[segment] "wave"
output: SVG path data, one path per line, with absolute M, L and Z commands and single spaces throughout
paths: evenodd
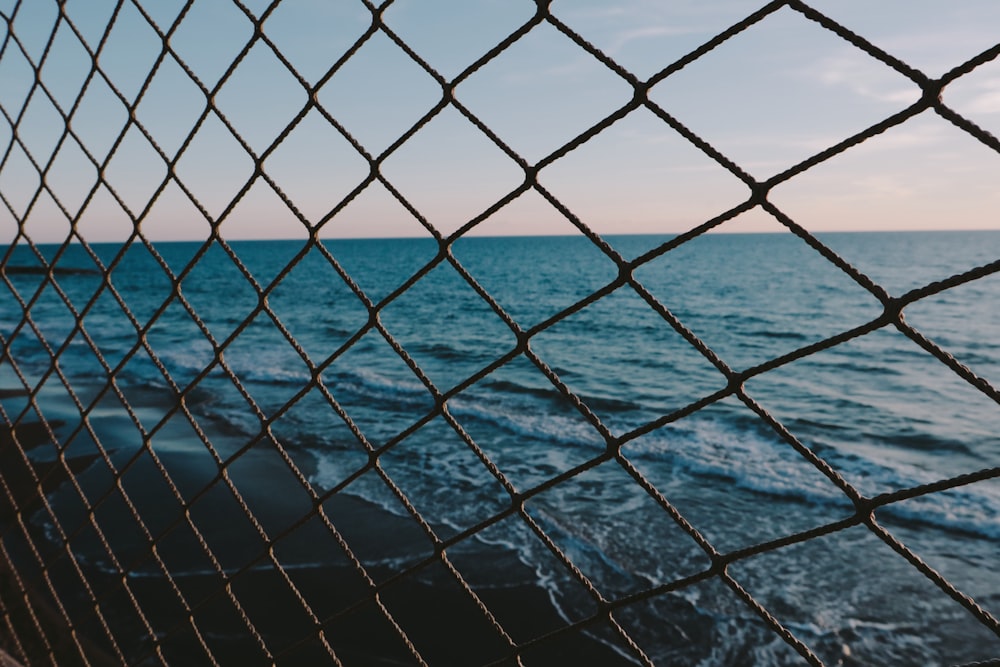
M 1000 540 L 1000 489 L 991 489 L 988 482 L 979 482 L 950 491 L 929 494 L 912 499 L 898 502 L 885 506 L 876 511 L 876 516 L 905 526 L 934 528 L 950 533 L 989 540 Z
M 543 446 L 547 444 L 565 445 L 581 447 L 604 447 L 604 444 L 596 430 L 579 415 L 557 414 L 527 410 L 522 411 L 504 410 L 502 405 L 494 402 L 453 399 L 449 404 L 449 412 L 457 418 L 469 418 L 503 430 L 508 433 Z
M 671 478 L 690 485 L 709 479 L 731 483 L 734 487 L 761 496 L 814 505 L 850 505 L 846 495 L 795 450 L 758 421 L 724 413 L 710 416 L 695 416 L 664 427 L 625 445 L 622 453 L 639 463 L 652 463 L 670 471 Z M 566 447 L 589 450 L 596 456 L 606 446 L 598 431 L 568 404 L 552 406 L 557 393 L 504 380 L 483 383 L 493 391 L 467 398 L 460 395 L 449 401 L 449 412 L 461 423 L 478 423 L 488 428 L 472 428 L 474 436 L 490 439 L 495 431 L 515 436 L 516 447 Z M 909 434 L 902 440 L 881 442 L 869 438 L 870 447 L 863 449 L 839 447 L 828 432 L 818 453 L 850 482 L 864 480 L 866 487 L 885 492 L 931 483 L 942 478 L 937 472 L 907 463 L 902 459 L 874 458 L 891 445 L 897 451 L 913 448 L 922 451 L 948 453 L 968 449 L 930 435 Z M 891 516 L 915 520 L 947 530 L 953 529 L 985 537 L 1000 536 L 1000 494 L 982 485 L 973 485 L 948 493 L 946 502 L 936 493 L 924 501 L 907 501 L 920 509 L 908 512 L 901 505 L 881 510 Z M 398 383 L 370 370 L 339 374 L 340 385 L 368 398 L 410 405 L 429 405 L 429 395 L 420 383 Z M 321 474 L 315 481 L 322 487 L 325 482 Z M 540 406 L 538 398 L 550 399 Z
M 552 386 L 542 388 L 523 385 L 507 380 L 499 380 L 488 377 L 478 383 L 478 386 L 484 387 L 494 391 L 515 394 L 520 394 L 548 400 L 556 400 L 561 398 L 561 394 Z
M 671 428 L 636 452 L 639 457 L 661 458 L 693 478 L 710 477 L 731 481 L 736 487 L 769 496 L 814 504 L 846 503 L 847 498 L 832 481 L 823 480 L 817 484 L 804 477 L 803 470 L 818 479 L 818 471 L 783 441 L 764 438 L 756 431 L 741 431 L 721 422 L 697 420 Z M 945 493 L 935 493 L 885 507 L 878 512 L 899 520 L 990 539 L 1000 538 L 1000 489 L 988 482 L 968 485 Z M 859 453 L 830 449 L 824 452 L 824 459 L 848 480 L 864 480 L 872 487 L 887 492 L 933 483 L 940 480 L 941 476 L 923 468 L 897 461 L 890 465 Z M 752 466 L 740 465 L 739 461 L 752 462 Z
M 808 505 L 849 506 L 847 497 L 799 454 L 750 414 L 721 409 L 701 412 L 627 443 L 622 453 L 638 465 L 656 466 L 672 484 L 697 488 L 699 484 L 721 482 L 755 496 Z M 510 379 L 487 378 L 448 401 L 449 411 L 460 423 L 479 425 L 469 431 L 487 445 L 486 451 L 507 448 L 507 459 L 525 459 L 514 448 L 546 449 L 557 470 L 563 461 L 581 461 L 600 454 L 606 445 L 601 436 L 555 389 Z M 976 453 L 968 444 L 920 429 L 884 436 L 863 420 L 839 429 L 820 420 L 790 419 L 792 431 L 810 436 L 803 439 L 850 483 L 869 496 L 936 482 L 950 474 L 933 466 L 957 454 L 970 459 Z M 878 516 L 905 526 L 920 526 L 986 539 L 1000 539 L 1000 489 L 987 481 L 894 504 L 879 509 Z M 352 415 L 364 410 L 374 420 L 388 421 L 388 415 L 395 415 L 400 423 L 434 407 L 429 391 L 415 378 L 392 377 L 375 367 L 334 367 L 324 372 L 326 384 Z M 221 436 L 255 437 L 262 426 L 223 376 L 216 372 L 188 394 L 192 411 L 210 418 Z M 304 386 L 312 379 L 291 348 L 233 361 L 233 368 L 254 395 L 281 386 Z M 308 437 L 309 428 L 322 428 L 323 420 L 288 422 L 292 441 L 298 441 L 318 462 L 312 481 L 323 488 L 341 480 L 320 462 L 340 451 Z M 170 371 L 192 376 L 202 370 L 212 351 L 206 341 L 187 350 L 171 347 L 156 352 Z M 155 391 L 166 386 L 155 365 L 127 365 L 120 378 Z M 629 402 L 582 396 L 592 409 L 641 416 L 642 406 Z M 858 414 L 856 402 L 841 396 L 829 410 L 843 414 Z M 173 393 L 164 391 L 164 401 L 173 403 Z M 415 471 L 406 484 L 420 478 Z M 72 372 L 73 363 L 62 364 Z M 851 440 L 853 432 L 863 441 Z
M 766 437 L 756 429 L 734 427 L 715 418 L 686 420 L 682 423 L 672 424 L 657 432 L 625 447 L 626 456 L 639 460 L 648 460 L 667 464 L 677 474 L 682 474 L 688 479 L 716 479 L 730 482 L 738 488 L 773 498 L 782 498 L 812 504 L 826 504 L 844 502 L 845 495 L 832 484 L 816 484 L 811 481 L 818 472 L 813 466 L 783 441 Z
M 847 502 L 846 496 L 807 461 L 750 414 L 719 409 L 710 414 L 699 413 L 627 443 L 622 452 L 636 462 L 660 466 L 675 483 L 696 485 L 701 481 L 721 481 L 755 495 L 811 505 L 839 505 Z M 606 447 L 602 436 L 557 391 L 512 380 L 487 378 L 473 387 L 482 390 L 449 399 L 449 411 L 459 422 L 480 424 L 470 432 L 487 443 L 501 433 L 514 437 L 492 447 L 571 448 L 596 456 Z M 815 421 L 796 419 L 789 421 L 794 432 L 814 433 L 816 451 L 848 480 L 870 496 L 931 483 L 949 476 L 929 466 L 926 456 L 942 459 L 955 454 L 972 455 L 973 449 L 960 442 L 923 431 L 912 431 L 893 437 L 880 436 L 859 423 L 865 443 L 850 442 L 851 430 Z M 908 525 L 919 525 L 991 539 L 1000 537 L 1000 491 L 987 482 L 894 504 L 878 511 L 880 515 Z M 370 367 L 327 369 L 323 379 L 351 414 L 359 410 L 413 415 L 434 407 L 429 392 L 415 377 L 411 380 L 393 378 Z M 221 436 L 254 437 L 260 433 L 261 424 L 220 374 L 207 377 L 188 397 L 191 410 L 212 419 Z M 281 364 L 281 355 L 264 356 L 256 367 L 233 368 L 258 384 L 250 392 L 267 391 L 269 385 L 306 385 L 309 373 Z M 307 430 L 325 422 L 305 419 L 287 424 L 304 437 L 290 436 L 320 461 L 339 450 L 308 437 Z M 165 388 L 165 381 L 152 364 L 126 367 L 123 378 L 154 390 Z M 168 349 L 161 357 L 168 369 L 183 367 L 188 374 L 201 370 L 199 353 Z M 312 481 L 321 487 L 335 484 L 333 475 L 324 475 L 322 465 Z M 624 413 L 640 408 L 632 403 L 612 401 L 610 405 Z M 584 396 L 584 402 L 596 409 L 605 404 Z M 908 450 L 925 458 L 920 460 L 907 458 Z M 164 400 L 172 404 L 174 394 L 165 391 Z
M 346 402 L 371 401 L 378 401 L 379 409 L 391 409 L 403 406 L 427 406 L 431 400 L 429 390 L 414 376 L 412 381 L 407 380 L 393 379 L 374 370 L 359 367 L 350 369 L 338 369 L 323 372 L 324 381 L 338 399 Z

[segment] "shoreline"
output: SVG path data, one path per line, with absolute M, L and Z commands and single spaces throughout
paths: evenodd
M 54 510 L 71 539 L 74 554 L 127 661 L 137 664 L 157 664 L 156 643 L 171 664 L 198 664 L 210 662 L 189 622 L 189 612 L 215 659 L 224 664 L 271 664 L 243 617 L 259 632 L 277 664 L 310 664 L 332 660 L 318 638 L 321 631 L 344 664 L 397 665 L 417 662 L 398 632 L 376 606 L 372 590 L 322 522 L 315 515 L 270 547 L 261 539 L 228 489 L 219 480 L 188 511 L 226 575 L 219 575 L 186 522 L 176 523 L 158 540 L 156 554 L 171 573 L 172 582 L 163 575 L 122 502 L 112 495 L 94 513 L 126 575 L 117 574 L 100 542 L 86 526 L 79 499 L 59 461 L 30 461 Z M 397 578 L 397 574 L 434 552 L 430 540 L 415 522 L 358 497 L 339 493 L 323 503 L 326 514 L 380 590 L 376 596 L 428 664 L 505 664 L 513 651 L 498 629 L 439 562 Z M 92 665 L 117 664 L 114 650 L 61 547 L 49 541 L 37 516 L 39 494 L 9 434 L 0 433 L 0 468 L 20 508 L 60 598 L 56 604 L 25 549 L 11 548 L 11 558 L 45 634 L 60 665 L 81 659 L 58 607 L 66 608 Z M 494 548 L 462 552 L 459 560 L 476 565 L 474 592 L 516 643 L 523 644 L 568 625 L 544 588 L 534 583 L 535 573 L 511 552 Z M 259 524 L 275 534 L 297 522 L 313 505 L 293 476 L 278 474 L 285 465 L 272 448 L 253 448 L 241 460 L 233 479 Z M 172 524 L 181 510 L 154 465 L 136 464 L 121 481 L 153 535 Z M 636 665 L 597 637 L 575 629 L 527 648 L 525 654 L 542 663 Z M 29 641 L 37 632 L 12 578 L 0 573 L 0 592 L 29 661 L 46 660 L 45 640 Z M 96 454 L 65 459 L 87 497 L 97 497 L 113 480 Z M 194 458 L 183 451 L 166 451 L 159 456 L 179 484 L 215 476 L 204 465 L 208 457 Z M 5 493 L 0 506 L 1 535 L 18 538 L 16 517 Z M 26 452 L 47 442 L 43 429 L 18 427 L 18 440 Z M 132 595 L 158 637 L 154 642 L 136 613 Z M 483 571 L 497 575 L 490 585 L 482 585 Z M 283 568 L 269 564 L 269 551 Z

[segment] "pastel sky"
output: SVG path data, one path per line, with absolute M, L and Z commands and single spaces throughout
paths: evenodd
M 0 145 L 4 150 L 0 174 L 0 243 L 15 239 L 19 217 L 33 241 L 64 241 L 72 219 L 87 242 L 128 239 L 135 218 L 152 240 L 204 239 L 216 219 L 225 238 L 305 238 L 307 228 L 255 168 L 247 149 L 263 157 L 262 169 L 309 224 L 322 223 L 323 237 L 419 236 L 428 232 L 378 181 L 329 216 L 370 175 L 370 163 L 321 112 L 320 108 L 373 157 L 381 155 L 443 99 L 443 86 L 381 30 L 367 37 L 352 58 L 341 60 L 372 26 L 372 13 L 361 0 L 249 0 L 196 0 L 185 14 L 182 0 L 67 0 L 61 16 L 57 0 L 0 0 L 0 10 L 10 21 L 0 27 Z M 598 233 L 682 233 L 748 200 L 750 189 L 645 107 L 640 107 L 553 162 L 545 158 L 633 99 L 631 84 L 544 20 L 507 49 L 459 82 L 453 96 L 530 165 L 545 160 L 537 180 L 558 202 Z M 787 5 L 650 88 L 647 98 L 761 182 L 915 103 L 922 93 L 916 84 Z M 768 200 L 811 231 L 1000 228 L 1000 154 L 930 110 L 773 188 Z M 382 160 L 380 172 L 417 212 L 445 236 L 484 212 L 524 182 L 524 170 L 450 104 Z M 644 82 L 765 4 L 760 0 L 552 0 L 550 14 Z M 933 79 L 1000 43 L 1000 3 L 993 0 L 812 0 L 807 4 Z M 396 0 L 384 6 L 383 21 L 418 56 L 449 82 L 537 14 L 533 0 Z M 947 107 L 995 135 L 1000 135 L 1000 61 L 991 60 L 944 88 Z M 538 192 L 529 190 L 481 222 L 470 234 L 572 234 L 571 221 Z M 758 207 L 727 222 L 719 231 L 780 230 L 776 220 Z M 263 18 L 262 32 L 284 57 L 259 38 L 221 87 L 217 85 L 255 32 L 246 13 Z M 242 142 L 211 109 L 193 137 L 187 137 L 209 104 L 203 86 Z M 309 87 L 315 103 L 278 144 L 276 140 L 310 103 Z M 170 36 L 167 54 L 154 26 Z M 229 203 L 249 183 L 248 190 L 233 208 Z M 102 73 L 92 73 L 90 49 Z M 126 109 L 138 98 L 133 119 Z

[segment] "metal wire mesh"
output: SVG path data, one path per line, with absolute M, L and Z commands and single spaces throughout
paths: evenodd
M 0 63 L 29 66 L 34 78 L 22 99 L 0 99 L 7 135 L 0 171 L 18 169 L 31 176 L 28 187 L 0 187 L 0 199 L 17 226 L 7 243 L 31 249 L 40 267 L 37 291 L 27 294 L 4 271 L 5 299 L 17 300 L 24 317 L 4 330 L 3 361 L 19 379 L 7 392 L 28 396 L 23 412 L 4 415 L 1 476 L 3 515 L 0 604 L 9 652 L 27 664 L 166 664 L 172 641 L 188 641 L 194 660 L 216 665 L 227 659 L 205 624 L 222 606 L 252 643 L 253 661 L 292 664 L 305 644 L 332 664 L 354 664 L 330 628 L 363 609 L 376 627 L 399 644 L 412 663 L 427 664 L 425 650 L 412 640 L 413 626 L 387 600 L 410 573 L 436 568 L 493 630 L 502 648 L 492 661 L 530 664 L 532 652 L 601 625 L 640 665 L 654 662 L 618 618 L 620 610 L 707 581 L 721 582 L 809 664 L 822 664 L 819 656 L 732 574 L 732 565 L 862 526 L 969 613 L 969 621 L 1000 637 L 1000 621 L 975 599 L 976 591 L 961 591 L 876 520 L 875 512 L 894 504 L 998 478 L 999 466 L 867 498 L 748 393 L 745 382 L 883 328 L 895 328 L 991 401 L 1000 402 L 999 390 L 903 319 L 907 306 L 999 271 L 1000 260 L 894 296 L 832 250 L 768 198 L 774 188 L 924 112 L 936 114 L 991 150 L 1000 152 L 998 139 L 942 102 L 942 89 L 1000 56 L 1000 43 L 933 80 L 807 4 L 794 0 L 770 2 L 646 79 L 639 78 L 564 22 L 545 0 L 526 21 L 451 78 L 437 71 L 382 18 L 393 3 L 356 2 L 370 14 L 370 26 L 316 78 L 302 74 L 268 33 L 282 0 L 262 6 L 231 0 L 248 24 L 247 36 L 214 84 L 199 77 L 171 41 L 200 4 L 190 0 L 165 24 L 146 0 L 119 0 L 99 29 L 79 25 L 65 2 L 50 2 L 42 50 L 33 49 L 19 35 L 29 2 L 17 0 L 6 15 Z M 819 151 L 766 181 L 761 182 L 651 99 L 648 91 L 732 39 L 765 23 L 781 10 L 796 12 L 919 87 L 923 95 L 905 109 Z M 733 369 L 635 277 L 636 270 L 754 208 L 765 211 L 879 301 L 883 312 L 867 323 L 743 370 Z M 852 502 L 855 513 L 841 520 L 734 551 L 720 551 L 623 453 L 624 445 L 714 403 L 733 397 L 744 404 Z M 638 110 L 645 110 L 750 188 L 750 198 L 632 260 L 627 260 L 539 181 L 539 175 Z M 535 337 L 617 290 L 630 290 L 724 376 L 726 387 L 623 434 L 615 434 L 532 346 Z M 617 465 L 701 548 L 711 565 L 696 573 L 623 597 L 607 597 L 526 507 L 526 503 L 605 464 Z M 630 101 L 535 162 L 527 159 L 463 103 L 457 87 L 527 36 L 543 28 L 556 30 L 632 89 Z M 618 267 L 617 277 L 551 318 L 529 328 L 516 321 L 451 251 L 455 242 L 525 193 L 538 194 Z M 517 358 L 527 358 L 573 406 L 607 445 L 602 453 L 529 488 L 518 488 L 449 409 L 451 399 Z M 374 473 L 434 546 L 426 557 L 387 578 L 373 573 L 326 503 L 348 484 L 317 490 L 271 427 L 311 391 L 317 391 L 365 449 L 367 461 L 350 479 Z M 446 234 L 383 173 L 383 163 L 446 110 L 457 111 L 504 153 L 523 176 L 517 186 Z M 524 522 L 591 599 L 596 611 L 526 640 L 514 635 L 449 555 L 476 535 L 509 520 Z M 381 318 L 383 312 L 438 266 L 451 266 L 517 338 L 514 347 L 453 386 L 436 385 Z M 507 493 L 507 507 L 455 535 L 440 536 L 381 461 L 418 429 L 440 417 L 481 463 L 481 475 L 500 484 Z M 376 36 L 390 40 L 437 86 L 439 99 L 427 113 L 378 153 L 354 136 L 317 96 Z M 366 189 L 381 185 L 437 242 L 438 252 L 397 289 L 379 300 L 362 289 L 320 235 Z M 375 445 L 323 381 L 321 374 L 368 334 L 382 338 L 426 389 L 434 405 L 388 443 Z M 309 114 L 318 114 L 366 163 L 367 175 L 320 216 L 311 215 L 272 177 L 268 161 Z M 367 311 L 367 320 L 338 348 L 317 356 L 302 346 L 268 301 L 309 253 L 318 251 Z M 254 48 L 273 54 L 300 91 L 301 104 L 277 136 L 263 147 L 249 142 L 216 101 Z M 270 186 L 309 236 L 300 251 L 269 281 L 253 275 L 225 235 L 225 221 L 258 181 Z M 224 356 L 260 317 L 272 323 L 310 371 L 313 381 L 275 410 L 261 408 Z M 319 523 L 366 593 L 347 610 L 327 615 L 278 556 L 283 542 L 305 524 Z M 262 443 L 275 451 L 308 499 L 303 514 L 278 532 L 265 526 L 230 470 Z M 220 123 L 253 165 L 229 200 L 208 205 L 198 195 L 206 191 L 182 176 L 178 165 L 205 124 Z M 257 304 L 225 335 L 212 329 L 205 314 L 181 288 L 209 252 L 225 253 L 251 288 Z M 140 106 L 161 68 L 178 66 L 202 100 L 175 152 L 161 146 L 143 121 Z M 234 450 L 220 450 L 191 407 L 202 383 L 214 373 L 227 377 L 259 424 L 259 432 Z M 224 566 L 192 507 L 215 489 L 225 488 L 260 539 L 252 564 L 234 571 Z M 158 199 L 177 188 L 208 225 L 204 242 L 184 266 L 171 265 L 142 227 Z M 211 359 L 190 378 L 180 380 L 148 336 L 170 308 L 184 310 L 211 345 Z M 102 506 L 118 505 L 133 522 L 173 601 L 168 612 L 148 606 L 143 588 L 112 546 L 116 523 L 101 520 Z M 157 53 L 132 95 L 109 75 L 106 48 L 125 12 L 138 12 Z M 275 644 L 266 620 L 248 610 L 242 583 L 253 568 L 271 571 L 282 603 L 305 619 L 306 633 L 291 644 Z M 174 419 L 188 423 L 198 446 L 212 458 L 218 473 L 194 491 L 165 464 L 151 442 Z M 135 312 L 113 277 L 130 248 L 142 246 L 170 281 L 169 296 L 151 313 Z M 127 196 L 108 173 L 112 161 L 137 132 L 164 166 L 148 197 Z M 96 251 L 79 223 L 88 203 L 106 191 L 128 222 L 127 238 L 109 261 Z M 121 375 L 132 360 L 149 358 L 173 392 L 173 408 L 151 419 L 122 386 Z M 160 551 L 170 532 L 183 529 L 218 583 L 207 597 L 193 595 Z M 153 526 L 123 480 L 142 461 L 152 464 L 179 508 L 169 524 Z M 100 340 L 92 338 L 89 314 L 101 296 L 116 301 L 136 337 L 131 350 L 120 359 L 106 359 Z M 144 444 L 125 465 L 113 460 L 107 444 L 91 423 L 103 400 L 113 397 Z M 103 274 L 101 287 L 82 305 L 64 289 L 60 259 L 74 243 L 83 248 Z M 109 89 L 122 115 L 107 120 L 107 151 L 74 129 L 89 89 Z M 96 396 L 79 394 L 59 364 L 72 340 L 87 346 L 99 362 L 104 384 Z M 74 42 L 86 70 L 78 88 L 56 91 L 42 74 L 57 38 Z M 78 203 L 52 176 L 62 146 L 79 148 L 83 170 L 97 174 Z M 67 452 L 67 441 L 92 439 L 97 453 L 89 465 L 107 468 L 107 491 L 96 497 L 77 482 L 78 464 Z M 45 383 L 61 385 L 79 411 L 79 423 L 67 439 L 58 435 L 38 390 Z M 55 109 L 59 131 L 44 154 L 22 137 L 31 104 L 43 102 Z M 54 255 L 39 248 L 32 221 L 50 198 L 70 230 Z M 70 334 L 60 339 L 43 330 L 33 314 L 45 289 L 56 294 L 72 320 Z M 82 529 L 65 530 L 48 496 L 59 485 L 72 485 L 85 519 Z M 96 578 L 74 553 L 83 530 L 101 545 L 116 576 Z M 51 363 L 41 379 L 21 370 L 14 346 L 24 337 L 41 342 Z M 57 454 L 51 466 L 40 470 L 28 454 L 32 437 L 41 437 Z M 29 517 L 44 514 L 56 551 L 40 543 Z M 137 648 L 116 625 L 124 613 L 145 641 Z M 68 585 L 86 602 L 82 608 L 63 601 Z

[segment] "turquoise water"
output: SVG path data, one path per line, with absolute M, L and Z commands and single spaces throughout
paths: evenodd
M 619 276 L 616 263 L 584 238 L 460 238 L 452 256 L 530 338 L 530 354 L 517 352 L 517 335 L 447 261 L 398 290 L 439 254 L 430 240 L 325 241 L 329 256 L 296 242 L 232 242 L 234 255 L 192 243 L 156 243 L 157 259 L 141 246 L 94 245 L 97 260 L 112 269 L 107 283 L 82 247 L 39 247 L 58 269 L 54 281 L 81 318 L 76 317 L 50 281 L 24 267 L 41 266 L 28 247 L 7 249 L 0 329 L 22 381 L 7 362 L 0 369 L 3 388 L 40 385 L 36 410 L 22 397 L 2 401 L 9 421 L 51 420 L 70 457 L 92 455 L 99 440 L 118 466 L 134 459 L 144 443 L 134 423 L 140 424 L 186 495 L 215 480 L 196 466 L 214 464 L 197 426 L 223 459 L 273 437 L 317 491 L 354 495 L 408 517 L 388 478 L 442 539 L 460 537 L 453 549 L 472 561 L 496 549 L 515 554 L 568 620 L 585 616 L 594 601 L 524 521 L 513 515 L 469 536 L 466 532 L 511 507 L 510 493 L 482 461 L 485 457 L 516 492 L 530 495 L 524 510 L 608 601 L 638 596 L 614 616 L 657 664 L 796 664 L 797 657 L 730 588 L 714 579 L 646 600 L 642 592 L 703 571 L 712 565 L 705 552 L 634 479 L 638 474 L 722 554 L 847 519 L 854 511 L 851 499 L 736 396 L 729 395 L 687 415 L 684 409 L 726 389 L 727 378 L 627 284 L 576 310 L 575 305 Z M 864 496 L 872 497 L 1000 466 L 1000 406 L 890 325 L 749 378 L 745 393 Z M 997 656 L 1000 640 L 866 529 L 858 527 L 735 562 L 729 574 L 822 659 L 831 664 L 951 664 Z M 633 279 L 734 372 L 747 370 L 872 321 L 884 310 L 878 299 L 793 235 L 704 236 L 636 267 Z M 1000 613 L 1000 576 L 995 571 L 1000 525 L 1000 482 L 993 478 L 879 508 L 875 520 L 994 616 Z M 894 297 L 1000 257 L 1000 232 L 822 234 L 821 240 Z M 1000 384 L 1000 280 L 991 275 L 915 302 L 905 309 L 906 321 L 989 383 Z M 87 533 L 76 493 L 66 485 L 52 493 L 53 510 L 86 567 L 114 569 L 107 555 Z M 626 261 L 641 257 L 668 238 L 622 236 L 607 239 Z M 122 538 L 120 557 L 131 577 L 158 576 L 159 568 Z M 111 483 L 100 460 L 80 476 L 90 499 Z M 374 554 L 371 560 L 403 571 L 426 554 Z M 603 456 L 610 437 L 621 453 L 555 485 L 549 481 Z M 479 586 L 509 586 L 504 570 L 469 575 Z M 431 387 L 445 397 L 448 413 L 479 453 L 438 413 Z M 220 555 L 223 568 L 241 568 L 260 551 Z M 32 522 L 56 544 L 51 516 L 39 511 Z M 133 410 L 131 417 L 104 384 L 110 375 Z M 367 446 L 380 450 L 381 477 L 371 468 Z M 377 305 L 385 336 L 371 325 L 369 307 Z M 553 383 L 554 378 L 586 407 L 577 407 Z M 55 449 L 40 447 L 31 456 L 53 460 Z M 194 557 L 172 575 L 204 566 Z M 271 284 L 289 261 L 296 264 L 275 286 Z M 106 530 L 114 545 L 117 518 Z M 31 304 L 29 323 L 18 300 Z

